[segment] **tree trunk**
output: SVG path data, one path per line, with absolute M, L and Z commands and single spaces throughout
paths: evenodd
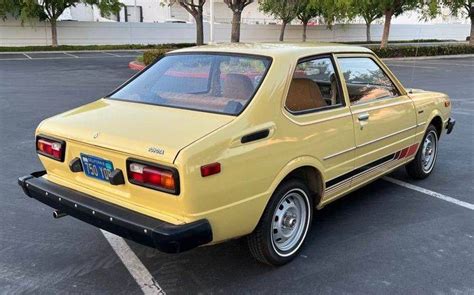
M 385 16 L 384 27 L 381 44 L 380 47 L 382 49 L 387 47 L 390 29 L 393 12 L 392 10 L 385 10 Z
M 471 23 L 470 38 L 469 44 L 470 46 L 474 46 L 474 14 L 471 14 L 470 19 L 471 19 Z
M 56 19 L 50 19 L 51 30 L 52 42 L 52 47 L 56 47 L 58 46 L 57 35 L 57 24 Z
M 199 45 L 203 45 L 204 43 L 204 38 L 203 21 L 202 8 L 201 11 L 194 16 L 196 24 L 196 44 Z
M 287 23 L 285 22 L 283 22 L 281 26 L 281 28 L 279 40 L 280 42 L 284 41 L 284 36 L 285 30 Z
M 371 41 L 371 23 L 366 23 L 366 34 L 367 42 L 370 43 Z
M 306 22 L 303 22 L 303 32 L 302 41 L 305 42 L 306 42 L 307 38 L 307 31 L 308 21 L 304 21 Z
M 240 33 L 241 17 L 241 13 L 243 13 L 239 10 L 237 10 L 233 12 L 232 24 L 231 35 L 231 42 L 239 42 L 240 40 Z

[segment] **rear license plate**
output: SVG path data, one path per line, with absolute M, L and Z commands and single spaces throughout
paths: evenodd
M 87 176 L 108 182 L 109 180 L 110 173 L 114 170 L 112 162 L 101 158 L 83 154 L 81 154 L 81 159 L 84 171 Z

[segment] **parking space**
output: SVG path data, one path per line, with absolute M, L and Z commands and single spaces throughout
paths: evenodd
M 59 59 L 82 58 L 102 58 L 119 57 L 123 57 L 134 58 L 144 52 L 140 50 L 112 50 L 110 51 L 79 51 L 39 52 L 10 53 L 6 53 L 0 52 L 0 60 L 8 61 L 9 60 L 16 60 L 39 59 Z
M 135 73 L 127 68 L 129 51 L 100 53 L 105 58 L 97 59 L 93 53 L 52 59 L 47 57 L 18 58 L 14 53 L 8 60 L 0 53 L 0 132 L 2 146 L 0 156 L 0 234 L 0 293 L 77 293 L 132 294 L 145 290 L 138 277 L 130 275 L 130 266 L 145 267 L 152 277 L 155 291 L 160 287 L 167 293 L 224 293 L 387 294 L 471 294 L 474 289 L 474 211 L 415 190 L 382 179 L 339 200 L 316 213 L 308 241 L 300 256 L 290 264 L 278 269 L 257 263 L 250 256 L 243 240 L 237 240 L 215 246 L 199 248 L 182 254 L 170 255 L 128 241 L 117 250 L 98 229 L 71 218 L 53 220 L 50 208 L 27 198 L 16 184 L 17 177 L 42 168 L 34 150 L 34 130 L 43 119 L 94 100 L 105 95 Z M 402 168 L 396 171 L 391 177 L 474 205 L 474 130 L 472 122 L 474 118 L 474 58 L 414 61 L 393 60 L 386 62 L 405 86 L 447 92 L 453 99 L 453 108 L 457 124 L 453 134 L 442 137 L 437 166 L 429 178 L 422 181 L 410 181 Z M 124 260 L 120 253 L 138 260 Z

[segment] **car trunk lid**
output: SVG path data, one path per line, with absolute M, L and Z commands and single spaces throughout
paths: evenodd
M 48 120 L 40 126 L 38 132 L 44 133 L 111 150 L 115 150 L 135 156 L 147 158 L 166 163 L 173 163 L 180 150 L 188 145 L 231 121 L 234 117 L 230 116 L 208 113 L 144 104 L 104 99 L 92 103 L 56 116 Z

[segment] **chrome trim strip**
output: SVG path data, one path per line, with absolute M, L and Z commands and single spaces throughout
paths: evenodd
M 306 122 L 300 122 L 291 117 L 291 115 L 288 115 L 288 113 L 284 111 L 283 114 L 292 122 L 298 125 L 303 126 L 315 124 L 333 120 L 350 116 L 352 116 L 352 114 L 350 112 L 332 116 L 327 118 L 320 119 Z M 307 115 L 310 115 L 319 114 L 317 111 L 316 113 L 311 113 Z M 297 117 L 300 118 L 304 118 L 303 115 L 301 115 Z
M 389 107 L 395 106 L 408 103 L 414 103 L 410 100 L 403 100 L 405 101 L 400 101 L 376 106 L 364 108 L 364 109 L 356 111 L 353 111 L 353 114 L 357 114 L 367 112 L 384 108 Z M 357 108 L 360 106 L 368 105 L 369 104 L 374 103 L 374 101 L 369 101 L 369 102 L 358 104 L 352 105 L 351 108 Z M 385 98 L 388 99 L 393 99 L 393 97 L 389 97 L 391 98 Z M 395 98 L 399 98 L 401 96 L 399 96 Z
M 341 151 L 327 156 L 323 158 L 323 160 L 327 160 L 329 159 L 340 155 L 354 150 L 357 148 L 355 147 L 351 147 L 351 148 L 344 150 Z
M 413 129 L 419 127 L 416 125 L 409 127 L 402 130 L 400 130 L 391 134 L 375 139 L 364 143 L 359 145 L 357 145 L 357 148 L 363 147 L 371 144 L 384 139 L 397 135 L 402 133 Z
M 425 122 L 418 123 L 417 126 L 418 127 L 426 124 L 426 120 Z

